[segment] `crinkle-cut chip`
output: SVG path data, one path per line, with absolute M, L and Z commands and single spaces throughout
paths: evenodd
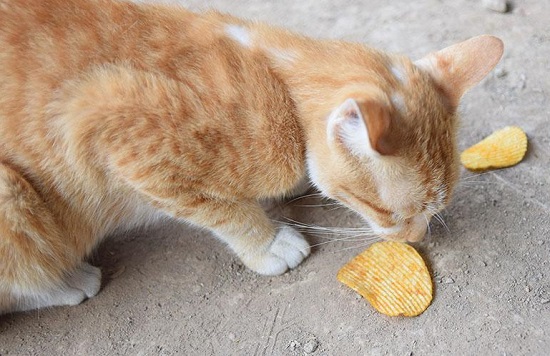
M 495 132 L 478 143 L 465 150 L 461 155 L 461 162 L 467 169 L 475 171 L 491 169 L 492 168 L 503 168 L 512 166 L 520 162 L 523 158 L 527 150 L 528 143 L 526 134 L 521 128 L 513 126 L 509 126 Z
M 414 248 L 404 243 L 387 241 L 372 244 L 369 248 L 357 256 L 338 271 L 337 279 L 361 295 L 378 311 L 389 316 L 417 316 L 427 309 L 433 298 L 433 287 L 431 277 L 423 259 Z

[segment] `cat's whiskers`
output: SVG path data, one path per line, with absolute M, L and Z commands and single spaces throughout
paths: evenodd
M 434 216 L 439 223 L 450 233 L 450 230 L 448 226 L 441 215 L 439 214 L 441 213 L 438 213 L 434 214 Z
M 333 252 L 333 253 L 337 253 L 342 252 L 348 250 L 355 249 L 368 246 L 375 242 L 379 240 L 383 240 L 380 238 L 374 238 L 376 239 L 369 240 L 358 245 L 356 245 L 349 247 L 344 248 Z
M 427 218 L 426 212 L 427 213 L 431 216 L 435 215 L 438 211 L 439 210 L 432 205 L 433 204 L 427 203 L 423 203 L 422 206 L 425 212 L 424 215 L 428 220 L 429 222 L 430 218 Z
M 426 221 L 428 233 L 429 237 L 431 237 L 431 230 L 430 221 L 427 216 L 426 213 L 423 213 L 423 215 Z
M 325 196 L 321 193 L 312 193 L 310 194 L 302 195 L 289 200 L 290 201 L 287 201 L 285 205 L 288 205 L 294 202 L 298 201 L 302 199 L 316 197 L 325 198 Z
M 295 228 L 299 231 L 314 234 L 315 236 L 327 240 L 310 245 L 313 247 L 319 246 L 331 243 L 342 242 L 346 243 L 355 242 L 359 242 L 362 244 L 353 246 L 350 248 L 356 248 L 368 245 L 380 239 L 369 227 L 360 228 L 332 227 L 320 226 L 299 222 L 290 218 L 284 218 L 287 220 L 286 224 Z M 336 252 L 343 251 L 344 250 L 339 250 Z M 337 237 L 334 235 L 340 235 Z
M 317 229 L 321 229 L 334 231 L 335 230 L 356 231 L 371 231 L 373 230 L 368 227 L 338 227 L 322 226 L 305 223 L 295 220 L 291 218 L 285 217 L 284 219 L 288 222 L 289 222 L 296 225 L 297 226 L 305 227 L 309 227 Z
M 339 232 L 346 233 L 366 233 L 373 231 L 369 228 L 357 228 L 335 227 L 320 226 L 314 225 L 302 224 L 295 222 L 291 222 L 289 225 L 299 228 L 316 231 L 326 231 L 335 233 Z
M 449 232 L 450 232 L 450 229 L 444 220 L 444 219 L 439 210 L 428 204 L 423 204 L 425 211 L 429 214 Z M 423 213 L 428 225 L 428 229 L 431 236 L 431 229 L 428 217 L 427 217 L 426 213 Z
M 311 233 L 317 236 L 322 237 L 338 235 L 343 235 L 353 237 L 364 235 L 372 235 L 374 234 L 372 230 L 356 231 L 351 231 L 339 228 L 323 229 L 307 227 L 302 227 L 290 225 L 294 227 L 299 231 L 307 233 Z
M 378 237 L 374 236 L 367 236 L 363 238 L 358 238 L 353 236 L 349 236 L 351 237 L 348 237 L 332 239 L 314 244 L 310 245 L 310 247 L 314 247 L 323 245 L 331 243 L 342 242 L 361 242 L 363 243 L 368 241 L 372 241 L 378 239 Z
M 293 227 L 302 232 L 311 233 L 324 238 L 329 238 L 326 236 L 340 235 L 344 235 L 350 238 L 356 238 L 360 236 L 369 236 L 374 235 L 373 230 L 369 227 L 354 228 L 350 227 L 331 227 L 321 226 L 299 222 L 290 218 L 285 218 L 286 222 L 277 222 L 279 223 L 283 223 Z
M 325 204 L 311 204 L 295 205 L 295 207 L 300 207 L 315 208 L 333 206 L 338 206 L 338 208 L 339 208 L 343 207 L 339 204 L 337 203 L 327 203 Z
M 496 182 L 492 182 L 485 180 L 478 179 L 492 174 L 492 172 L 485 172 L 483 173 L 479 173 L 466 176 L 461 176 L 457 184 L 457 187 L 470 185 L 485 184 L 496 184 Z
M 464 176 L 464 175 L 460 177 L 460 180 L 467 180 L 483 176 L 492 174 L 492 172 L 484 172 L 482 173 L 475 173 L 470 175 Z
M 457 187 L 468 186 L 476 186 L 480 184 L 497 184 L 497 182 L 482 181 L 478 181 L 469 180 L 467 181 L 458 182 L 457 184 Z

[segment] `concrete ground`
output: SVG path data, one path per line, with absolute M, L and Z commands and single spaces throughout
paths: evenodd
M 108 239 L 92 259 L 106 275 L 101 293 L 78 307 L 65 307 L 0 317 L 0 355 L 386 355 L 546 355 L 550 354 L 550 86 L 550 9 L 548 1 L 526 0 L 513 2 L 510 11 L 504 14 L 486 10 L 478 0 L 373 0 L 365 1 L 289 0 L 267 1 L 182 0 L 190 9 L 212 7 L 241 16 L 278 24 L 315 37 L 329 37 L 357 41 L 417 58 L 431 51 L 478 34 L 490 33 L 502 37 L 506 46 L 504 58 L 491 75 L 465 97 L 461 109 L 463 116 L 459 142 L 462 150 L 497 129 L 513 124 L 523 127 L 531 141 L 526 159 L 518 166 L 481 175 L 465 173 L 452 203 L 443 215 L 449 230 L 433 221 L 430 236 L 416 246 L 428 262 L 434 278 L 435 298 L 427 311 L 417 318 L 390 318 L 376 312 L 368 303 L 336 280 L 335 275 L 342 265 L 365 248 L 354 243 L 334 242 L 316 246 L 311 256 L 297 269 L 279 277 L 265 278 L 246 271 L 236 258 L 207 233 L 172 222 Z M 329 206 L 312 207 L 326 202 L 310 197 L 279 207 L 285 216 L 305 223 L 337 227 L 358 226 L 361 221 L 351 212 Z M 323 237 L 308 234 L 311 244 L 323 242 Z

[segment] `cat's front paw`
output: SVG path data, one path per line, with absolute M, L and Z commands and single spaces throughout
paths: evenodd
M 101 285 L 101 270 L 87 263 L 84 263 L 77 269 L 67 278 L 66 283 L 69 286 L 84 293 L 86 298 L 90 298 L 94 296 L 99 292 Z
M 259 274 L 268 275 L 279 275 L 290 269 L 294 268 L 300 264 L 310 253 L 310 246 L 301 233 L 288 226 L 282 226 L 279 230 L 275 238 L 269 247 L 267 252 L 254 256 L 249 260 L 244 262 L 250 268 Z

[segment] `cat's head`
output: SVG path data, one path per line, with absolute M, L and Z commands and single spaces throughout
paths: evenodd
M 424 237 L 430 218 L 448 203 L 457 181 L 459 164 L 455 137 L 458 123 L 456 109 L 463 93 L 481 80 L 498 63 L 503 51 L 503 45 L 499 39 L 489 36 L 480 36 L 431 54 L 416 62 L 400 57 L 389 57 L 383 69 L 379 70 L 377 82 L 349 88 L 326 121 L 326 140 L 322 150 L 314 150 L 308 153 L 308 167 L 312 181 L 326 195 L 343 203 L 363 216 L 377 235 L 388 239 L 418 241 Z

